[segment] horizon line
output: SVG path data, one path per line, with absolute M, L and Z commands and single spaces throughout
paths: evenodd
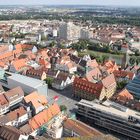
M 0 4 L 0 6 L 18 6 L 16 5 L 21 6 L 91 6 L 89 7 L 94 6 L 102 6 L 107 7 L 111 6 L 120 7 L 140 7 L 140 5 L 117 5 L 113 4 L 115 5 L 111 4 L 107 5 L 93 4 Z

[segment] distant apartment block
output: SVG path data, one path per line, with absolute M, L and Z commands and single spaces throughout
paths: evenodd
M 71 22 L 67 23 L 64 23 L 60 25 L 59 31 L 59 35 L 60 39 L 69 40 L 76 40 L 80 38 L 80 27 L 79 27 L 75 25 Z

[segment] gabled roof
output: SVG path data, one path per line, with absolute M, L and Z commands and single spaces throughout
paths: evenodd
M 26 124 L 21 127 L 20 128 L 19 130 L 26 134 L 31 134 L 32 130 L 29 124 L 28 123 Z
M 0 67 L 3 68 L 4 68 L 6 64 L 4 62 L 0 61 Z
M 9 103 L 5 96 L 3 95 L 5 94 L 0 94 L 0 109 L 5 107 L 9 105 Z
M 91 82 L 94 80 L 95 80 L 99 81 L 97 80 L 101 79 L 102 75 L 100 70 L 98 69 L 100 68 L 95 68 L 91 70 L 92 71 L 87 72 L 86 77 L 87 80 Z
M 1 138 L 5 140 L 18 140 L 20 136 L 22 133 L 21 131 L 14 127 L 10 126 L 0 126 L 0 138 Z
M 88 93 L 94 94 L 97 98 L 99 97 L 101 92 L 103 88 L 103 87 L 102 83 L 98 83 L 98 84 L 90 82 L 82 78 L 75 77 L 74 84 L 73 82 L 74 90 L 79 90 L 84 91 Z
M 109 60 L 105 62 L 103 66 L 106 70 L 108 73 L 112 73 L 114 70 L 118 70 L 119 68 L 116 63 L 117 62 Z
M 48 69 L 47 74 L 49 76 L 55 77 L 59 71 L 59 70 Z
M 43 105 L 41 104 L 47 104 L 47 100 L 45 96 L 41 95 L 35 91 L 36 92 L 33 92 L 28 95 L 24 97 L 25 102 L 27 103 L 31 102 L 35 109 L 39 108 L 39 107 Z
M 95 68 L 99 66 L 96 60 L 97 59 L 92 59 L 94 60 L 90 60 L 87 62 L 87 66 L 92 67 L 90 68 Z
M 70 130 L 70 131 L 74 131 L 76 133 L 80 136 L 87 136 L 88 137 L 89 136 L 94 137 L 95 136 L 99 136 L 103 134 L 101 133 L 97 130 L 93 128 L 92 128 L 89 126 L 85 124 L 84 123 L 77 120 L 67 119 L 64 123 L 64 128 Z
M 79 64 L 80 66 L 85 67 L 87 66 L 87 61 L 82 59 Z
M 61 81 L 66 81 L 69 76 L 69 73 L 64 72 L 60 72 L 57 77 L 56 79 L 60 80 Z
M 81 58 L 78 57 L 74 55 L 70 55 L 70 59 L 77 64 L 79 64 L 79 63 L 81 59 Z
M 19 120 L 17 119 L 21 117 L 26 114 L 27 114 L 27 111 L 23 108 L 25 107 L 21 107 L 17 109 L 13 111 L 12 111 L 1 117 L 0 118 L 0 123 L 7 123 L 15 120 Z
M 114 74 L 116 78 L 125 78 L 126 77 L 130 79 L 131 81 L 133 79 L 135 74 L 133 72 L 121 70 L 116 70 L 112 73 Z
M 49 107 L 49 108 L 44 110 L 35 116 L 31 119 L 29 120 L 29 124 L 32 130 L 33 131 L 39 128 L 43 125 L 47 123 L 52 119 L 58 114 L 60 113 L 60 109 L 58 105 L 55 103 L 54 104 Z
M 46 74 L 48 70 L 47 68 L 34 69 L 32 68 L 26 71 L 26 76 L 32 77 L 35 78 L 40 79 L 44 71 Z
M 116 80 L 115 79 L 114 74 L 110 74 L 110 75 L 106 77 L 101 81 L 103 85 L 105 88 L 109 88 L 111 85 L 116 84 Z
M 12 64 L 17 71 L 18 71 L 27 66 L 26 63 L 26 59 L 17 59 L 19 60 L 14 60 L 14 62 Z
M 114 98 L 118 100 L 128 101 L 129 100 L 133 100 L 133 97 L 130 92 L 126 89 L 123 90 L 119 93 L 112 98 Z
M 24 97 L 24 93 L 21 87 L 17 87 L 15 88 L 10 90 L 5 93 L 4 94 L 4 95 L 9 102 L 11 102 L 18 99 L 22 97 Z

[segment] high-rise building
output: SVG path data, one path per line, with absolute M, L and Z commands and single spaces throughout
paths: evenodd
M 60 39 L 69 40 L 76 40 L 80 38 L 80 28 L 81 27 L 77 26 L 71 22 L 67 22 L 69 23 L 64 23 L 60 25 L 59 31 L 59 35 Z
M 80 38 L 83 39 L 88 39 L 92 38 L 92 33 L 93 35 L 92 31 L 91 31 L 87 29 L 83 29 L 85 28 L 81 29 L 80 34 Z

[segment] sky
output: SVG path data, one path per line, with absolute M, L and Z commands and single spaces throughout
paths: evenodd
M 78 5 L 76 4 L 81 5 L 85 5 L 83 4 L 90 5 L 112 5 L 127 6 L 140 6 L 140 0 L 0 0 L 0 5 L 9 5 L 22 4 L 29 5 L 27 4 L 36 5 L 42 4 L 49 5 Z

